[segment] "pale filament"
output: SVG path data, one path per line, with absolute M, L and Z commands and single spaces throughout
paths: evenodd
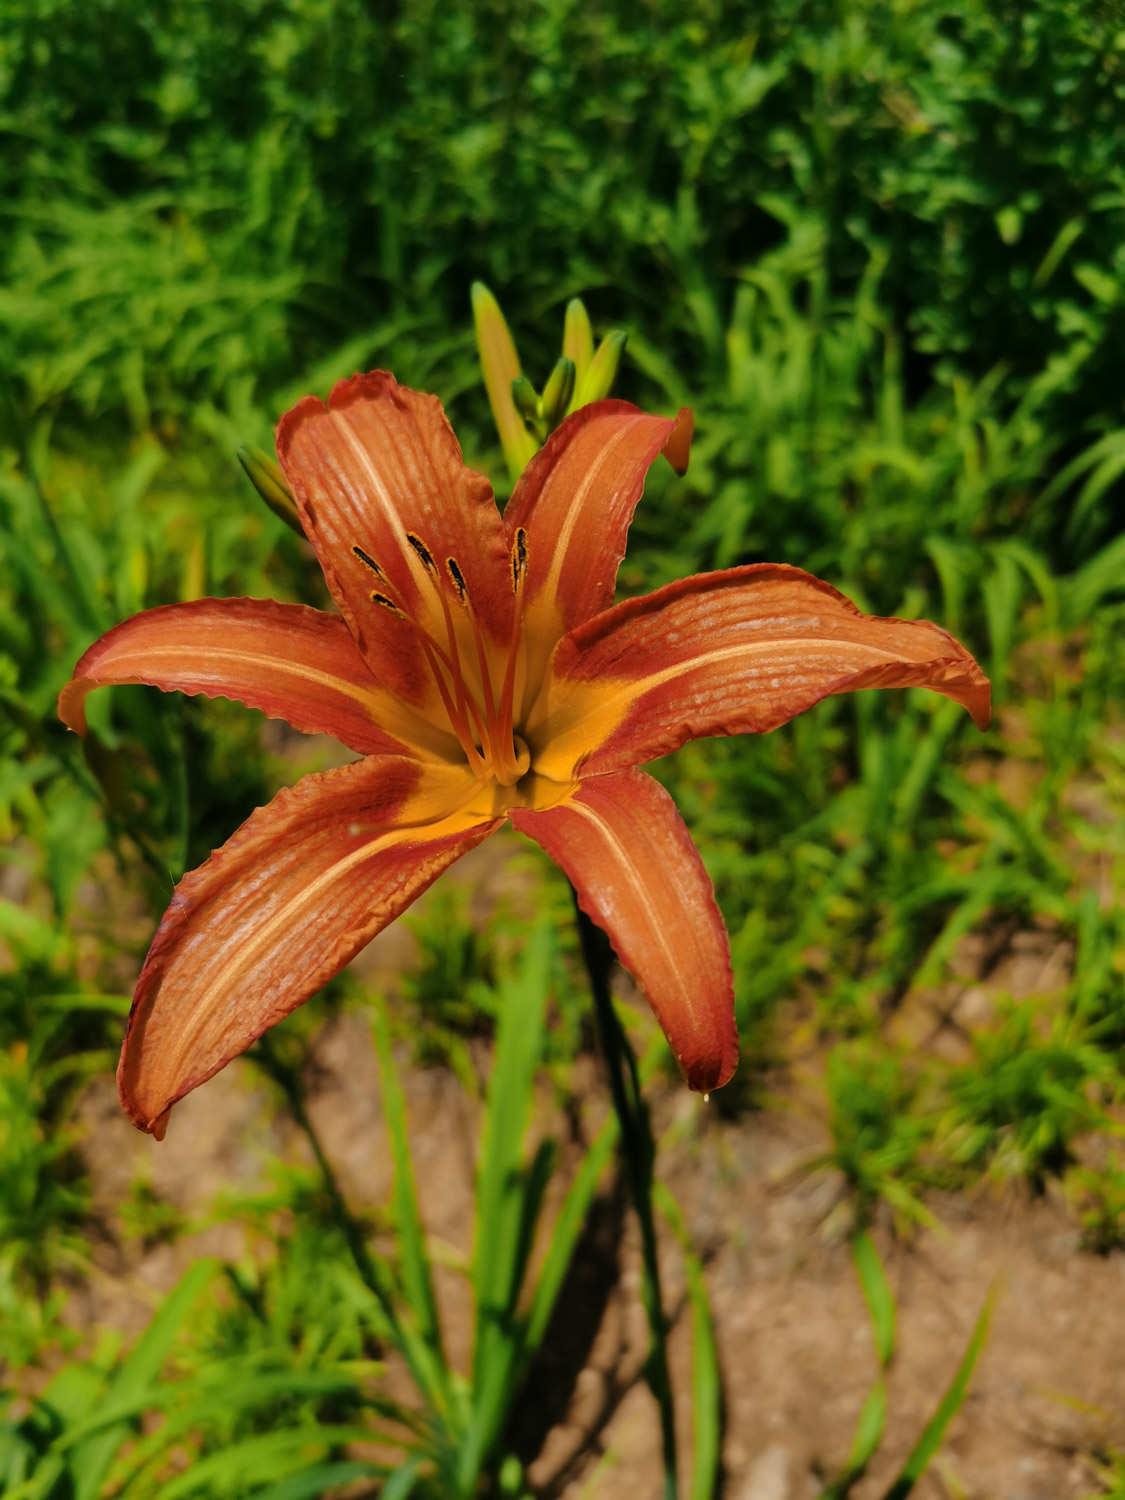
M 488 645 L 459 565 L 452 559 L 447 559 L 448 581 L 424 542 L 408 533 L 409 548 L 404 550 L 423 597 L 437 604 L 444 627 L 445 644 L 385 591 L 371 595 L 373 600 L 392 609 L 412 627 L 420 643 L 452 729 L 475 776 L 507 787 L 515 784 L 528 769 L 528 749 L 514 735 L 514 701 L 519 638 L 515 627 L 507 647 L 499 700 L 494 689 Z M 471 630 L 479 680 L 479 695 L 462 661 L 462 647 L 453 611 L 462 608 Z M 384 570 L 360 547 L 352 547 L 357 558 L 384 580 Z M 513 560 L 513 583 L 517 596 L 522 592 L 523 552 L 519 561 Z M 456 603 L 452 608 L 448 591 L 455 591 Z

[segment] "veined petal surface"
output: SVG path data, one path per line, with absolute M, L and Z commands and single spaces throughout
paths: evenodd
M 426 724 L 414 717 L 374 678 L 341 618 L 304 606 L 270 600 L 206 599 L 159 607 L 140 613 L 109 631 L 86 651 L 59 697 L 58 714 L 72 730 L 85 731 L 85 699 L 94 688 L 113 684 L 147 684 L 168 691 L 232 698 L 305 732 L 330 734 L 358 752 L 415 753 L 414 743 L 422 733 L 437 751 L 444 745 Z
M 866 688 L 923 686 L 949 697 L 967 708 L 981 728 L 989 722 L 989 681 L 967 649 L 934 623 L 867 616 L 833 587 L 792 566 L 759 564 L 691 577 L 604 612 L 573 632 L 557 649 L 546 684 L 525 728 L 539 773 L 557 779 L 608 772 L 656 758 L 699 736 L 769 731 L 830 695 Z
M 738 1051 L 728 939 L 706 870 L 670 795 L 648 775 L 635 770 L 587 779 L 572 799 L 548 811 L 512 810 L 511 823 L 539 843 L 571 879 L 583 910 L 607 932 L 620 960 L 648 997 L 690 1087 L 704 1092 L 727 1083 L 736 1066 Z
M 503 516 L 510 545 L 524 532 L 527 570 L 522 584 L 525 625 L 532 646 L 540 640 L 550 649 L 561 635 L 610 605 L 630 523 L 652 464 L 665 449 L 676 468 L 686 467 L 691 431 L 691 412 L 685 409 L 675 418 L 654 417 L 621 400 L 604 400 L 583 407 L 565 420 L 524 470 Z
M 377 371 L 337 383 L 326 403 L 308 396 L 281 419 L 277 429 L 278 455 L 329 587 L 373 671 L 413 704 L 440 716 L 416 627 L 424 626 L 439 640 L 446 627 L 443 600 L 456 612 L 466 592 L 478 622 L 494 641 L 508 642 L 512 627 L 514 601 L 509 549 L 488 479 L 464 466 L 459 445 L 437 398 L 400 386 L 388 372 Z M 459 573 L 465 589 L 454 583 Z
M 171 1105 L 218 1071 L 335 975 L 356 953 L 455 860 L 494 829 L 500 820 L 471 809 L 475 785 L 466 771 L 424 764 L 399 756 L 373 756 L 339 769 L 307 777 L 255 812 L 209 860 L 181 880 L 154 939 L 137 984 L 118 1071 L 119 1094 L 126 1111 L 138 1126 L 162 1137 Z

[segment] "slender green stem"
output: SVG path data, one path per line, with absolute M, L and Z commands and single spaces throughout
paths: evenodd
M 655 1147 L 648 1110 L 642 1093 L 635 1055 L 614 1008 L 608 981 L 613 960 L 612 949 L 603 932 L 579 909 L 576 903 L 580 942 L 594 997 L 599 1035 L 607 1069 L 613 1103 L 620 1127 L 623 1156 L 630 1193 L 641 1231 L 643 1266 L 642 1288 L 651 1341 L 645 1368 L 646 1377 L 660 1410 L 666 1500 L 678 1500 L 677 1455 L 673 1395 L 667 1355 L 668 1324 L 664 1313 L 653 1202 Z

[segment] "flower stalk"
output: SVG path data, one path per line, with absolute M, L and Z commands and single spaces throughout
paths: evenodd
M 651 1337 L 645 1364 L 645 1377 L 659 1407 L 662 1456 L 665 1478 L 664 1500 L 678 1500 L 677 1451 L 674 1399 L 667 1353 L 668 1323 L 664 1308 L 653 1199 L 656 1149 L 648 1109 L 642 1092 L 636 1058 L 613 1004 L 610 986 L 613 951 L 606 936 L 583 911 L 572 886 L 581 948 L 595 1004 L 595 1018 L 614 1108 L 620 1128 L 621 1150 L 632 1203 L 640 1228 L 642 1252 L 642 1296 Z

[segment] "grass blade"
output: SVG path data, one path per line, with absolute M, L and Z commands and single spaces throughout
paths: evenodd
M 883 1500 L 904 1500 L 924 1472 L 942 1442 L 947 1427 L 964 1402 L 974 1369 L 987 1337 L 996 1296 L 995 1287 L 988 1295 L 973 1330 L 964 1355 L 937 1409 L 927 1425 L 899 1475 L 884 1495 Z
M 894 1299 L 878 1253 L 867 1231 L 862 1231 L 853 1237 L 851 1248 L 853 1260 L 864 1296 L 870 1313 L 876 1349 L 880 1364 L 886 1369 L 894 1354 L 896 1316 Z
M 524 1172 L 521 1163 L 524 1137 L 530 1115 L 535 1074 L 542 1048 L 551 953 L 549 928 L 539 926 L 532 936 L 520 972 L 503 982 L 493 1071 L 480 1150 L 475 1247 L 472 1274 L 477 1320 L 473 1365 L 474 1410 L 458 1466 L 458 1494 L 472 1493 L 480 1467 L 501 1426 L 522 1348 L 522 1334 L 514 1315 L 532 1237 L 528 1231 L 528 1197 L 542 1190 L 535 1173 Z
M 525 1353 L 530 1356 L 537 1349 L 549 1323 L 557 1295 L 565 1277 L 597 1186 L 612 1157 L 619 1135 L 617 1117 L 613 1114 L 607 1118 L 584 1159 L 570 1186 L 552 1229 L 549 1247 L 541 1267 L 528 1313 L 525 1338 Z
M 359 1459 L 318 1464 L 298 1475 L 292 1476 L 256 1493 L 254 1500 L 320 1500 L 330 1487 L 342 1485 L 351 1481 L 378 1476 L 381 1471 L 375 1466 Z M 385 1498 L 389 1491 L 389 1486 L 382 1491 Z
M 403 1289 L 413 1311 L 420 1335 L 433 1348 L 438 1368 L 446 1369 L 439 1318 L 433 1288 L 431 1270 L 418 1203 L 407 1129 L 404 1097 L 392 1054 L 388 1024 L 384 1008 L 378 1006 L 372 1024 L 382 1094 L 383 1110 L 390 1138 L 394 1176 L 392 1200 L 392 1215 L 400 1257 Z
M 664 1184 L 656 1183 L 654 1193 L 656 1202 L 679 1242 L 684 1259 L 692 1326 L 692 1462 L 689 1500 L 713 1500 L 719 1489 L 723 1419 L 722 1379 L 714 1324 L 701 1261 L 693 1248 L 680 1207 Z
M 106 1402 L 115 1405 L 139 1401 L 152 1389 L 173 1345 L 199 1294 L 216 1273 L 219 1264 L 213 1260 L 203 1260 L 192 1266 L 166 1299 L 105 1393 Z M 74 1477 L 74 1500 L 96 1500 L 114 1457 L 132 1427 L 127 1419 L 93 1435 L 77 1445 L 69 1455 L 68 1465 Z

